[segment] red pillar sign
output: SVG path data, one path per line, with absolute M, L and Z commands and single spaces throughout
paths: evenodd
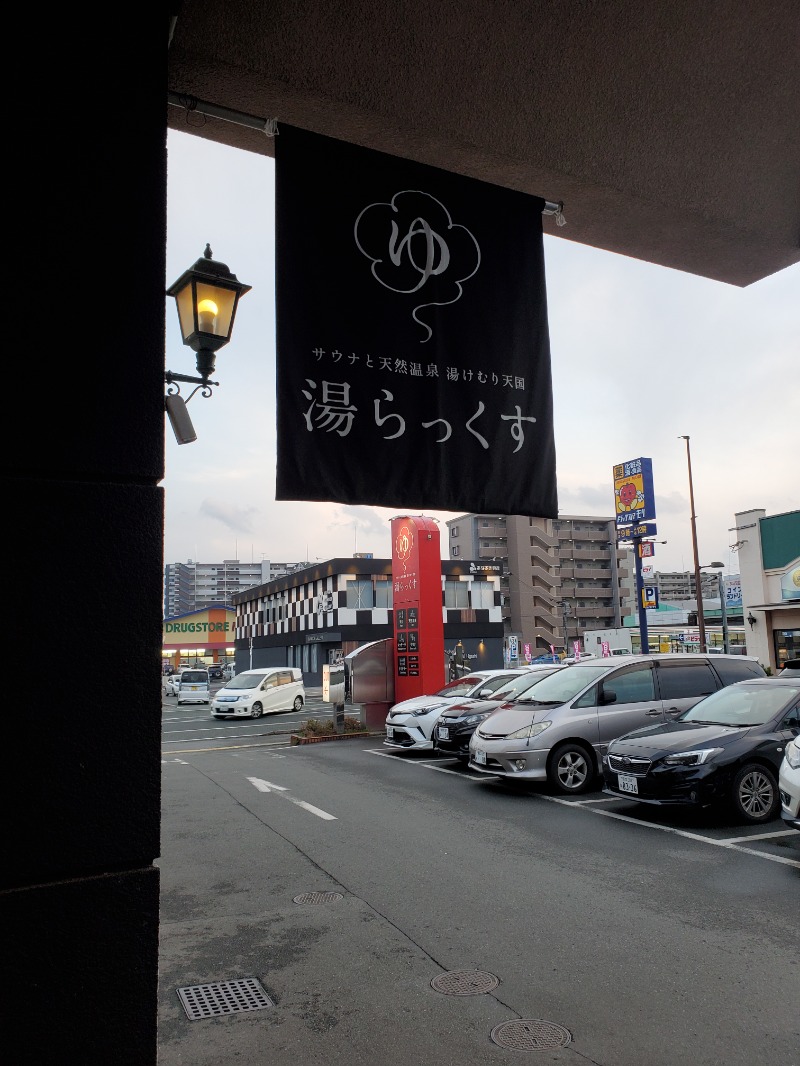
M 422 517 L 401 516 L 391 520 L 395 664 L 395 703 L 437 690 L 445 684 L 442 586 L 439 529 L 434 520 Z

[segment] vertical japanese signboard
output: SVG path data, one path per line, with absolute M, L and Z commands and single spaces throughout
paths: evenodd
M 651 459 L 641 457 L 613 466 L 613 473 L 616 527 L 618 543 L 633 543 L 635 550 L 635 566 L 637 594 L 639 605 L 639 626 L 642 654 L 649 653 L 649 643 L 646 608 L 657 606 L 657 592 L 653 586 L 644 587 L 641 558 L 653 557 L 655 553 L 654 545 L 650 542 L 645 542 L 642 538 L 656 533 L 656 516 Z
M 639 458 L 613 466 L 616 524 L 618 529 L 635 525 L 656 519 L 652 472 L 652 460 L 648 458 Z
M 438 525 L 432 518 L 403 516 L 391 519 L 392 549 L 392 573 L 395 649 L 395 703 L 437 690 L 445 684 L 443 607 L 440 546 Z
M 276 498 L 557 517 L 551 369 L 541 214 L 544 200 L 281 124 L 276 140 L 277 440 Z

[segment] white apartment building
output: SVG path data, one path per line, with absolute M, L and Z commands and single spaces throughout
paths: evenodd
M 231 605 L 231 597 L 238 592 L 264 583 L 309 565 L 305 562 L 296 564 L 275 563 L 265 559 L 258 562 L 243 562 L 237 559 L 222 560 L 221 562 L 203 563 L 189 559 L 186 563 L 169 563 L 164 566 L 164 619 L 200 610 L 211 605 Z

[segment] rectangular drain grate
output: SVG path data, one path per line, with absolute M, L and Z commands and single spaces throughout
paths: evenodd
M 249 977 L 240 979 L 177 988 L 177 993 L 189 1019 L 194 1020 L 262 1009 L 275 1005 L 256 977 Z

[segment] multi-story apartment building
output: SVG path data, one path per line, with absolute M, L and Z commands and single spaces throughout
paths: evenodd
M 505 633 L 515 634 L 531 646 L 534 654 L 546 653 L 552 645 L 557 649 L 571 648 L 573 642 L 589 630 L 621 628 L 623 615 L 635 609 L 635 575 L 633 555 L 628 548 L 617 547 L 614 518 L 561 515 L 558 520 L 509 515 L 467 514 L 447 522 L 450 557 L 503 562 L 502 592 Z
M 691 601 L 696 604 L 696 584 L 694 572 L 657 572 L 645 583 L 657 586 L 660 601 L 669 602 L 686 602 Z M 703 600 L 718 598 L 718 577 L 716 572 L 701 572 L 701 595 Z
M 164 568 L 164 617 L 168 618 L 203 609 L 211 605 L 231 605 L 231 597 L 239 592 L 307 566 L 306 562 L 292 564 L 276 563 L 266 560 L 248 563 L 235 559 L 212 563 L 205 563 L 189 560 L 185 563 L 166 564 Z

